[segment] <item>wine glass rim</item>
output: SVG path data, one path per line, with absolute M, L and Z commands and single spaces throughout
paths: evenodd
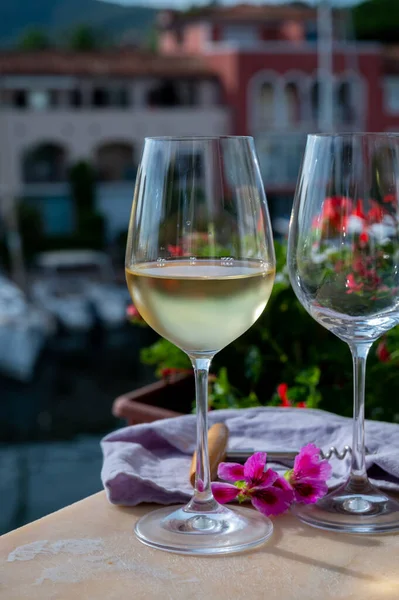
M 349 137 L 353 138 L 356 137 L 399 137 L 399 132 L 335 132 L 331 133 L 309 133 L 306 137 L 313 138 L 330 138 Z
M 243 140 L 252 141 L 254 137 L 250 136 L 221 135 L 210 135 L 208 136 L 194 135 L 192 136 L 153 136 L 145 137 L 145 141 L 177 142 L 178 141 L 204 141 L 231 140 Z

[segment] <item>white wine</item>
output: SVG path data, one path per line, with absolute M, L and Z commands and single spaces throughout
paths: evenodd
M 140 264 L 126 270 L 127 284 L 134 303 L 144 319 L 155 331 L 188 353 L 213 353 L 222 349 L 251 327 L 264 310 L 272 290 L 274 279 L 274 269 L 255 261 L 236 261 L 232 264 L 199 259 L 194 262 L 187 260 L 168 261 L 160 266 L 156 263 L 148 263 Z

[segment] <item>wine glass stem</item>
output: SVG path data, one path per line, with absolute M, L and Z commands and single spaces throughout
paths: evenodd
M 197 431 L 196 466 L 195 488 L 194 495 L 187 508 L 198 512 L 215 510 L 218 505 L 213 497 L 211 489 L 210 472 L 208 445 L 208 379 L 210 366 L 212 357 L 196 357 L 190 356 L 193 365 L 195 377 L 196 397 Z
M 354 408 L 353 431 L 352 454 L 351 472 L 348 484 L 353 492 L 364 491 L 364 487 L 368 485 L 368 481 L 365 462 L 365 433 L 364 429 L 365 421 L 364 415 L 365 401 L 365 386 L 366 364 L 367 356 L 372 343 L 350 343 L 353 362 L 354 380 Z

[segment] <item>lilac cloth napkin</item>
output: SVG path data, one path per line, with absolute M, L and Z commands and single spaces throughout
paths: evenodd
M 195 415 L 187 415 L 180 417 L 123 428 L 106 436 L 101 442 L 104 458 L 102 473 L 102 481 L 110 502 L 121 505 L 136 505 L 143 502 L 166 504 L 185 501 L 190 497 L 192 490 L 188 480 L 192 454 L 195 448 L 196 427 Z M 326 451 L 332 445 L 342 450 L 345 445 L 351 445 L 352 420 L 319 410 L 307 409 L 266 407 L 241 410 L 222 410 L 209 412 L 210 425 L 217 422 L 225 422 L 229 430 L 229 449 L 242 450 L 246 449 L 261 450 L 298 450 L 307 443 L 313 442 Z M 370 453 L 367 457 L 367 468 L 372 481 L 382 487 L 393 490 L 399 490 L 399 425 L 375 421 L 366 421 L 366 444 Z M 333 475 L 329 485 L 335 485 L 346 480 L 351 458 L 340 461 L 332 458 Z

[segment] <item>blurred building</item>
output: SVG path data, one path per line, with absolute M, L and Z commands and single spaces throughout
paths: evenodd
M 67 182 L 68 167 L 80 160 L 89 161 L 95 168 L 97 180 L 97 209 L 106 216 L 109 237 L 127 228 L 136 171 L 144 137 L 160 135 L 225 134 L 231 132 L 230 109 L 224 104 L 219 78 L 212 67 L 198 57 L 170 57 L 126 49 L 120 49 L 109 52 L 76 54 L 56 51 L 47 51 L 31 53 L 9 52 L 0 54 L 0 121 L 1 183 L 15 195 L 34 203 L 40 209 L 47 235 L 68 235 L 74 229 L 74 213 Z
M 8 159 L 0 162 L 1 179 L 15 194 L 29 199 L 40 207 L 48 235 L 65 234 L 72 230 L 74 217 L 66 181 L 68 166 L 81 159 L 90 161 L 97 174 L 97 208 L 106 216 L 110 237 L 126 227 L 137 165 L 144 137 L 154 135 L 234 134 L 254 136 L 272 212 L 277 220 L 289 210 L 307 133 L 320 130 L 326 77 L 330 83 L 331 127 L 339 131 L 399 131 L 399 49 L 354 41 L 348 11 L 333 10 L 327 30 L 318 10 L 296 3 L 289 5 L 254 5 L 218 6 L 184 12 L 162 11 L 159 15 L 159 53 L 155 55 L 126 47 L 105 52 L 75 54 L 57 51 L 29 53 L 0 53 L 0 151 Z M 323 53 L 330 67 L 328 72 L 320 70 Z
M 320 131 L 323 96 L 321 87 L 326 77 L 330 76 L 331 113 L 330 126 L 337 131 L 396 131 L 399 126 L 399 49 L 387 49 L 378 44 L 354 41 L 349 11 L 335 10 L 325 16 L 316 10 L 298 2 L 288 5 L 246 5 L 210 7 L 189 12 L 165 11 L 159 15 L 160 49 L 164 55 L 173 56 L 185 54 L 200 57 L 218 75 L 223 86 L 224 101 L 232 110 L 232 133 L 254 136 L 270 205 L 275 219 L 286 214 L 290 207 L 307 133 Z M 322 72 L 323 51 L 330 67 L 329 73 Z M 329 23 L 322 22 L 326 17 L 331 19 Z

